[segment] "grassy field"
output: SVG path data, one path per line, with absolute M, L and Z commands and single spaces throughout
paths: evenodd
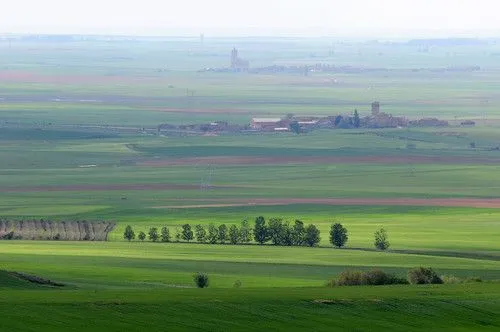
M 0 241 L 0 329 L 7 331 L 44 331 L 227 330 L 402 331 L 435 330 L 445 331 L 498 330 L 500 326 L 500 243 L 500 158 L 497 120 L 500 116 L 498 45 L 432 47 L 427 54 L 414 44 L 338 43 L 319 39 L 209 40 L 204 46 L 192 39 L 142 42 L 11 43 L 0 41 L 0 201 L 0 216 L 13 220 L 27 218 L 104 220 L 118 223 L 108 242 Z M 363 117 L 374 100 L 380 100 L 383 111 L 412 118 L 434 116 L 455 122 L 474 118 L 478 127 L 314 131 L 306 134 L 264 134 L 167 137 L 152 135 L 160 123 L 187 124 L 221 120 L 245 125 L 253 116 L 328 115 L 351 113 L 356 107 Z M 151 227 L 169 226 L 172 232 L 182 224 L 236 223 L 262 215 L 317 224 L 323 235 L 319 248 L 295 248 L 251 245 L 241 246 L 176 243 L 124 242 L 123 231 L 127 224 L 145 232 Z M 324 283 L 343 270 L 380 268 L 403 277 L 410 267 L 431 266 L 440 274 L 482 278 L 483 283 L 454 285 L 326 288 Z M 197 72 L 202 68 L 227 66 L 229 50 L 234 46 L 256 66 L 327 63 L 388 70 L 376 72 L 298 75 L 286 74 L 273 75 Z M 333 221 L 345 224 L 350 236 L 345 250 L 333 249 L 328 242 L 328 230 Z M 36 285 L 16 278 L 4 271 L 24 272 L 66 284 L 62 290 Z M 373 233 L 382 226 L 387 229 L 392 248 L 387 252 L 373 251 Z M 205 271 L 210 277 L 210 289 L 193 289 L 192 274 Z M 443 67 L 480 66 L 479 72 L 442 72 Z M 232 287 L 239 280 L 242 288 Z

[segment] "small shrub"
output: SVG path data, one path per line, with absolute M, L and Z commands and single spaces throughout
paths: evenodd
M 54 235 L 53 240 L 59 241 L 61 238 L 61 237 L 60 233 L 56 233 L 58 234 Z
M 236 280 L 234 284 L 233 285 L 234 288 L 240 288 L 242 286 L 242 282 L 240 280 Z
M 436 272 L 431 268 L 418 267 L 420 268 L 413 268 L 408 271 L 408 281 L 412 284 L 442 284 L 443 280 L 436 274 Z
M 138 238 L 140 241 L 144 241 L 146 238 L 146 234 L 142 231 L 140 231 L 138 235 Z
M 14 233 L 12 230 L 11 232 L 4 234 L 2 237 L 3 240 L 12 240 L 14 237 Z
M 337 278 L 335 284 L 337 286 L 355 286 L 362 285 L 363 283 L 363 272 L 359 271 L 354 271 L 348 270 L 340 273 Z
M 469 277 L 464 280 L 465 283 L 475 283 L 482 282 L 482 279 L 479 277 Z
M 389 274 L 381 270 L 357 271 L 348 270 L 340 273 L 336 279 L 330 280 L 326 285 L 330 287 L 339 286 L 355 286 L 368 285 L 372 286 L 385 285 L 404 284 L 408 284 L 407 280 L 403 278 L 400 278 L 392 274 Z
M 209 279 L 207 274 L 203 273 L 198 273 L 194 275 L 194 281 L 197 287 L 200 288 L 207 288 L 209 284 Z
M 482 279 L 478 277 L 473 277 L 461 278 L 451 275 L 442 275 L 441 278 L 444 284 L 456 284 L 471 283 L 482 282 Z
M 444 284 L 460 284 L 464 282 L 464 280 L 458 277 L 451 275 L 443 275 L 442 277 L 441 275 L 441 280 L 442 280 Z

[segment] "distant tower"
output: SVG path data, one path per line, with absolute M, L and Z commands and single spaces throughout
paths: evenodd
M 231 68 L 233 69 L 237 68 L 238 64 L 238 50 L 235 48 L 234 47 L 231 53 Z
M 204 41 L 205 37 L 203 33 L 201 34 L 200 35 L 200 43 L 203 44 L 204 44 Z
M 380 113 L 380 103 L 378 102 L 373 102 L 371 105 L 372 109 L 371 111 L 373 116 L 378 116 Z

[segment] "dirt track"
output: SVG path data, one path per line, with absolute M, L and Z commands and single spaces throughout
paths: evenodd
M 406 164 L 410 163 L 419 164 L 431 164 L 435 163 L 442 164 L 500 164 L 500 159 L 486 158 L 443 157 L 437 156 L 428 157 L 424 156 L 373 156 L 351 157 L 342 156 L 336 157 L 309 157 L 305 156 L 289 157 L 233 156 L 232 157 L 220 156 L 204 157 L 185 158 L 169 160 L 155 160 L 145 161 L 138 164 L 140 166 L 156 167 L 169 166 L 180 166 L 201 164 L 224 165 L 251 165 L 284 164 L 292 163 L 301 164 L 330 163 L 346 164 L 351 163 L 370 163 L 393 164 Z
M 281 205 L 304 204 L 332 205 L 339 206 L 345 205 L 348 206 L 430 206 L 441 207 L 463 207 L 486 208 L 500 208 L 500 199 L 453 198 L 426 199 L 406 198 L 389 198 L 385 199 L 369 198 L 315 198 L 311 199 L 297 198 L 290 198 L 286 199 L 249 199 L 245 200 L 241 199 L 204 200 L 203 204 L 177 205 L 154 207 L 157 208 L 197 208 L 220 207 L 249 206 L 272 206 Z M 192 200 L 186 200 L 186 202 L 195 202 Z

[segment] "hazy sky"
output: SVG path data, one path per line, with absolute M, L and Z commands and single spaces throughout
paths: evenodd
M 373 36 L 378 34 L 386 36 L 451 34 L 500 36 L 500 5 L 497 0 L 285 0 L 140 0 L 3 0 L 0 9 L 0 33 L 83 33 L 161 35 L 184 35 L 204 33 L 208 35 L 265 35 L 282 34 L 358 36 Z

